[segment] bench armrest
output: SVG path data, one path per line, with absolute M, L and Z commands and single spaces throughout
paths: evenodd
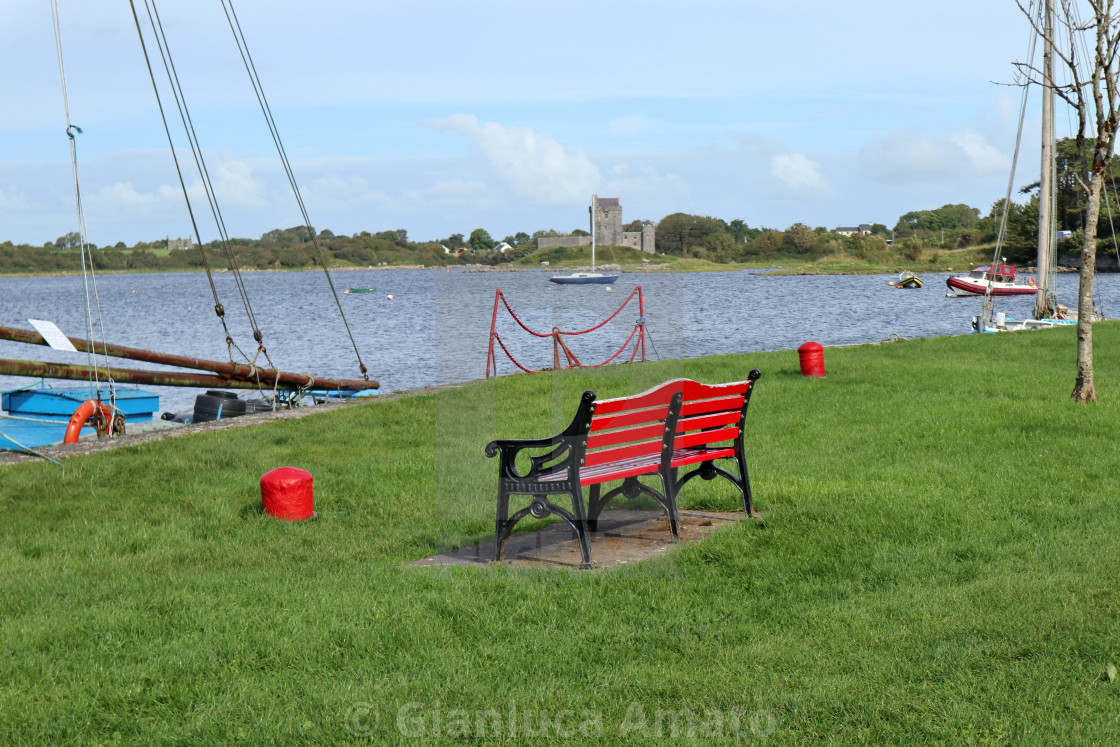
M 552 438 L 516 440 L 496 440 L 486 446 L 486 456 L 491 457 L 501 454 L 499 469 L 501 474 L 508 479 L 527 480 L 534 480 L 558 470 L 566 470 L 570 464 L 572 444 L 570 440 L 562 436 Z M 530 456 L 530 469 L 525 473 L 521 473 L 516 466 L 517 454 L 526 449 L 546 448 L 553 447 L 548 453 Z
M 498 439 L 490 442 L 485 448 L 486 457 L 492 458 L 500 454 L 499 473 L 507 479 L 531 480 L 563 470 L 567 470 L 572 465 L 574 453 L 578 452 L 582 455 L 584 440 L 594 407 L 595 393 L 589 390 L 583 393 L 578 410 L 572 422 L 562 433 L 548 438 L 526 439 Z M 539 449 L 550 448 L 550 452 L 530 457 L 530 470 L 524 474 L 517 470 L 515 462 L 518 454 L 525 449 Z
M 485 453 L 487 457 L 492 458 L 500 452 L 512 451 L 512 457 L 521 450 L 527 448 L 544 448 L 554 444 L 560 443 L 561 436 L 555 436 L 550 438 L 530 439 L 498 439 L 490 442 L 485 448 Z

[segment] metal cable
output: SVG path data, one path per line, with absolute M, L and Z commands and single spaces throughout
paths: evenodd
M 262 344 L 262 335 L 255 318 L 245 285 L 235 258 L 226 228 L 202 151 L 175 67 L 168 42 L 154 0 L 144 0 L 153 34 L 162 59 L 181 119 L 219 235 L 225 253 L 255 339 L 258 344 Z
M 89 346 L 87 353 L 87 363 L 90 376 L 91 397 L 100 400 L 100 386 L 96 361 L 96 346 L 94 341 L 93 318 L 90 295 L 91 280 L 93 287 L 93 301 L 96 306 L 98 323 L 101 331 L 103 354 L 107 348 L 103 317 L 94 271 L 92 251 L 88 242 L 88 234 L 81 196 L 75 133 L 79 134 L 83 131 L 72 122 L 69 104 L 61 32 L 61 22 L 59 17 L 57 0 L 51 0 L 51 12 L 66 120 L 73 177 L 81 263 L 86 311 L 86 336 Z M 107 380 L 110 390 L 110 399 L 115 401 L 115 383 L 110 375 Z M 105 357 L 107 368 L 108 364 L 107 354 Z
M 154 92 L 175 168 L 184 198 L 192 228 L 196 237 L 214 302 L 214 308 L 225 333 L 227 345 L 232 361 L 232 349 L 236 349 L 245 359 L 249 358 L 235 343 L 226 321 L 224 307 L 221 303 L 214 279 L 209 259 L 202 242 L 196 219 L 170 129 L 166 114 L 156 80 L 134 0 L 129 0 L 142 51 Z
M 141 48 L 153 87 L 162 121 L 171 151 L 172 158 L 185 200 L 190 221 L 197 239 L 204 266 L 211 290 L 216 312 L 229 338 L 229 333 L 224 317 L 224 312 L 213 277 L 208 257 L 203 246 L 194 213 L 180 165 L 159 91 L 136 9 L 134 0 L 129 0 Z
M 231 0 L 222 0 L 222 6 L 255 93 L 300 211 L 305 225 L 310 233 L 310 238 L 323 270 L 359 364 L 359 370 L 368 381 L 367 368 L 362 360 L 357 345 L 329 271 L 327 259 L 317 239 L 315 230 L 312 225 L 274 119 L 253 61 L 245 38 Z
M 45 459 L 57 465 L 61 466 L 62 462 L 55 458 L 35 450 L 19 442 L 0 431 L 0 437 L 13 444 L 22 452 Z
M 1029 86 L 1024 86 L 1011 169 L 997 236 L 992 265 L 996 265 L 999 261 L 1001 249 L 1006 238 L 1007 221 L 1010 210 L 1015 173 L 1021 142 L 1029 91 Z M 993 283 L 989 282 L 985 290 L 984 299 L 981 314 L 981 319 L 990 319 L 993 310 L 992 295 L 992 289 Z M 1032 66 L 1038 34 L 1032 26 L 1032 31 L 1028 54 L 1028 64 Z

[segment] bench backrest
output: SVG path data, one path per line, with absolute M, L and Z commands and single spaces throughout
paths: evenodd
M 705 385 L 688 379 L 683 382 L 682 393 L 683 397 L 673 445 L 675 449 L 702 447 L 710 447 L 724 442 L 741 440 L 745 416 L 754 382 L 758 377 L 758 370 L 753 369 L 748 380 L 718 385 Z
M 676 415 L 673 399 L 681 390 L 680 383 L 684 380 L 674 380 L 657 386 L 638 395 L 601 400 L 595 403 L 585 449 L 584 464 L 589 467 L 601 464 L 661 455 L 670 416 L 675 423 Z
M 752 387 L 759 374 L 755 368 L 746 381 L 710 386 L 687 379 L 677 379 L 665 382 L 637 395 L 595 401 L 585 449 L 584 464 L 589 466 L 662 454 L 667 426 L 675 431 L 673 449 L 710 445 L 741 438 L 743 422 Z

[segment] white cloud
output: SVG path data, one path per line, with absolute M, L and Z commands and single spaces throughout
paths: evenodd
M 889 183 L 903 183 L 919 181 L 930 181 L 967 176 L 987 176 L 1007 172 L 1010 160 L 996 148 L 985 142 L 979 134 L 971 131 L 932 135 L 906 130 L 898 130 L 877 141 L 865 145 L 860 152 L 860 160 L 864 169 L 872 178 Z
M 257 208 L 267 206 L 264 183 L 253 175 L 253 167 L 246 161 L 226 160 L 208 166 L 214 191 L 220 208 L 224 211 L 227 207 L 244 208 Z M 90 199 L 91 209 L 123 211 L 153 211 L 184 204 L 181 187 L 164 184 L 147 191 L 137 188 L 132 181 L 117 181 L 102 187 L 95 192 Z M 206 194 L 201 182 L 197 179 L 188 188 L 188 194 L 197 212 L 206 205 Z
M 827 182 L 820 172 L 818 165 L 800 153 L 773 155 L 771 162 L 770 174 L 775 177 L 787 187 L 797 192 L 810 192 L 819 193 L 828 189 Z
M 1002 173 L 1007 169 L 1009 161 L 998 149 L 984 142 L 980 135 L 973 132 L 962 132 L 951 137 L 951 143 L 962 151 L 972 167 L 973 173 L 982 174 Z
M 651 125 L 651 121 L 646 117 L 642 115 L 627 115 L 610 120 L 607 124 L 609 128 L 613 131 L 626 136 L 633 136 L 648 130 Z
M 308 188 L 301 187 L 301 194 L 308 205 L 313 208 L 337 210 L 338 205 L 375 205 L 384 203 L 389 199 L 385 192 L 371 189 L 367 179 L 355 176 L 325 176 L 313 180 Z
M 734 150 L 750 157 L 760 157 L 780 155 L 788 153 L 788 148 L 778 141 L 749 134 L 740 134 L 735 137 Z
M 652 166 L 631 167 L 624 162 L 611 168 L 606 184 L 608 194 L 627 195 L 629 202 L 640 204 L 650 198 L 657 198 L 663 200 L 681 196 L 687 192 L 686 185 L 678 174 L 662 174 Z
M 253 166 L 244 160 L 234 160 L 223 154 L 214 167 L 213 158 L 207 168 L 214 193 L 219 205 L 223 209 L 228 206 L 255 208 L 265 207 L 269 204 L 265 196 L 265 183 L 253 175 Z M 192 200 L 205 200 L 205 195 L 201 182 L 196 181 L 188 190 Z
M 456 114 L 451 117 L 433 122 L 432 126 L 440 130 L 454 130 L 464 135 L 482 156 L 492 174 L 516 195 L 538 205 L 561 205 L 584 201 L 600 182 L 601 176 L 599 168 L 582 152 L 570 153 L 555 139 L 523 127 L 506 127 L 493 122 L 482 124 L 472 115 Z
M 456 201 L 476 198 L 486 193 L 486 186 L 481 182 L 476 180 L 456 179 L 454 180 L 440 180 L 422 192 L 423 197 L 430 199 Z
M 118 182 L 105 186 L 98 190 L 94 196 L 93 202 L 107 208 L 148 209 L 161 202 L 161 198 L 158 192 L 145 194 L 138 191 L 130 181 L 128 182 Z
M 28 209 L 29 204 L 24 195 L 20 193 L 12 191 L 0 191 L 0 211 L 20 211 Z

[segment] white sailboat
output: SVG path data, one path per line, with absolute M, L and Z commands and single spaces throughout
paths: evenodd
M 984 294 L 985 299 L 981 314 L 972 319 L 973 331 L 980 333 L 1041 329 L 1077 325 L 1077 313 L 1057 303 L 1056 296 L 1050 287 L 1050 270 L 1054 260 L 1055 227 L 1053 217 L 1053 195 L 1055 180 L 1055 164 L 1053 156 L 1053 63 L 1052 32 L 1054 28 L 1054 10 L 1052 0 L 1046 0 L 1043 21 L 1044 50 L 1043 55 L 1041 164 L 1037 261 L 1037 287 L 1034 319 L 1011 319 L 1004 312 L 994 313 L 992 296 L 1000 294 L 990 287 Z M 1104 318 L 1094 313 L 1094 320 Z
M 618 280 L 619 274 L 609 275 L 595 271 L 596 230 L 597 218 L 597 195 L 593 194 L 591 209 L 591 232 L 592 236 L 591 247 L 591 272 L 574 272 L 567 275 L 553 276 L 549 278 L 550 282 L 561 284 L 612 284 Z

